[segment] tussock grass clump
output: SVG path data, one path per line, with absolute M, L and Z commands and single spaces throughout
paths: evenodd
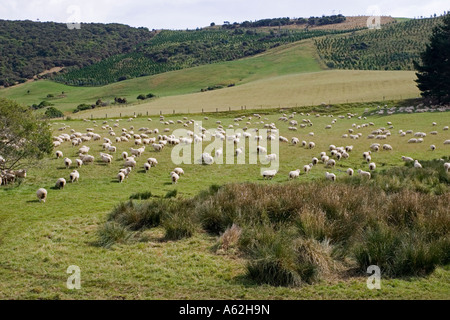
M 189 212 L 183 211 L 174 211 L 165 214 L 162 225 L 165 229 L 165 240 L 178 240 L 191 237 L 197 229 L 196 224 L 193 219 L 189 216 Z
M 142 192 L 140 193 L 136 193 L 131 195 L 129 199 L 132 200 L 146 200 L 152 197 L 152 193 L 150 192 Z
M 118 243 L 125 243 L 131 238 L 131 234 L 127 228 L 123 226 L 118 223 L 112 221 L 108 221 L 97 230 L 97 235 L 98 241 L 97 239 L 96 245 L 104 247 L 109 248 Z
M 124 203 L 120 203 L 110 214 L 108 220 L 117 222 L 121 225 L 128 227 L 131 230 L 135 231 L 148 228 L 156 227 L 160 225 L 163 214 L 166 212 L 166 204 L 160 200 L 154 200 L 156 201 L 137 203 L 131 201 Z
M 217 251 L 229 252 L 230 251 L 237 248 L 240 238 L 242 234 L 242 228 L 235 224 L 234 224 L 224 232 L 220 237 L 217 246 Z

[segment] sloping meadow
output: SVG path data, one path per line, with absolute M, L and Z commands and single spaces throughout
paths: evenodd
M 154 198 L 139 202 L 131 201 L 119 204 L 109 215 L 107 221 L 98 231 L 98 245 L 110 247 L 117 243 L 128 243 L 132 241 L 143 241 L 138 236 L 140 232 L 156 227 L 164 227 L 165 239 L 174 241 L 192 236 L 195 232 L 207 232 L 217 236 L 217 242 L 213 249 L 219 254 L 238 255 L 247 259 L 247 276 L 257 283 L 279 286 L 297 286 L 335 277 L 353 270 L 355 274 L 365 274 L 370 265 L 381 267 L 382 276 L 395 278 L 428 275 L 439 265 L 447 265 L 450 261 L 450 196 L 448 179 L 443 179 L 440 173 L 434 174 L 437 180 L 424 180 L 410 166 L 379 174 L 370 181 L 363 181 L 356 177 L 336 183 L 321 181 L 300 184 L 294 183 L 265 185 L 257 183 L 231 184 L 223 186 L 213 186 L 191 199 L 169 198 Z M 397 189 L 388 185 L 397 180 L 410 182 L 410 188 L 400 182 Z M 433 184 L 441 181 L 437 190 Z

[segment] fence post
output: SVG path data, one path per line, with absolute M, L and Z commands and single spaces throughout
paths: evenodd
M 216 113 L 218 113 L 218 108 L 216 108 Z
M 231 107 L 229 107 L 229 111 L 231 111 Z
M 106 120 L 108 117 L 106 113 L 105 116 Z
M 175 114 L 175 110 L 173 110 L 173 114 Z
M 122 117 L 122 114 L 120 112 L 120 117 Z
M 148 115 L 148 110 L 146 113 L 147 117 Z

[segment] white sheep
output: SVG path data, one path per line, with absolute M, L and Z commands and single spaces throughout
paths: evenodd
M 358 172 L 361 176 L 366 178 L 371 179 L 371 173 L 366 171 L 364 171 L 360 169 L 359 168 Z
M 135 168 L 137 163 L 136 162 L 134 159 L 129 158 L 125 161 L 124 166 L 124 167 L 128 167 Z
M 76 159 L 77 167 L 79 168 L 83 165 L 83 161 L 80 159 Z
M 350 176 L 353 176 L 354 174 L 354 170 L 350 168 L 345 172 Z
M 66 180 L 63 178 L 59 178 L 56 183 L 55 186 L 55 187 L 59 189 L 63 189 L 66 184 Z
M 315 165 L 317 165 L 319 161 L 318 158 L 314 157 L 312 160 L 312 164 Z
M 372 162 L 372 163 L 369 164 L 369 170 L 373 171 L 376 170 L 376 164 Z
M 326 171 L 325 176 L 327 180 L 336 181 L 336 175 L 332 173 L 327 172 Z
M 336 161 L 333 159 L 331 159 L 326 162 L 326 167 L 330 167 L 332 168 L 336 166 Z
M 435 145 L 431 145 L 430 148 L 433 152 L 434 151 L 436 150 L 436 146 Z
M 261 146 L 257 146 L 257 153 L 260 154 L 265 154 L 267 153 L 267 149 Z
M 307 174 L 311 171 L 312 167 L 311 165 L 306 165 L 303 167 L 303 171 Z
M 123 182 L 125 178 L 125 174 L 123 172 L 119 172 L 117 177 L 119 181 L 119 183 L 122 183 Z
M 63 157 L 63 153 L 60 151 L 56 151 L 56 153 L 55 154 L 57 159 L 62 158 Z
M 42 188 L 41 188 L 37 190 L 36 195 L 39 200 L 39 202 L 44 202 L 44 204 L 47 198 L 47 194 L 48 194 L 46 189 Z
M 446 140 L 445 142 L 444 140 L 444 145 L 450 145 L 450 140 Z
M 144 163 L 144 170 L 147 172 L 150 170 L 151 166 L 149 163 Z
M 67 158 L 65 158 L 64 161 L 65 165 L 67 169 L 72 165 L 72 163 L 71 159 Z
M 214 159 L 211 155 L 207 153 L 203 153 L 201 159 L 201 163 L 205 165 L 212 165 L 214 161 Z
M 70 177 L 71 183 L 78 182 L 80 175 L 78 171 L 76 170 L 74 170 L 70 175 Z
M 157 167 L 155 166 L 159 163 L 158 162 L 155 158 L 148 158 L 147 160 L 147 164 L 148 163 L 153 167 Z
M 444 167 L 446 172 L 448 173 L 450 169 L 450 163 L 444 163 Z
M 184 175 L 184 170 L 181 168 L 176 168 L 172 171 L 174 172 L 179 175 L 179 176 Z
M 266 161 L 271 162 L 276 161 L 277 157 L 277 155 L 275 154 L 269 154 L 271 155 L 266 155 Z
M 298 178 L 300 175 L 300 169 L 296 169 L 298 170 L 292 171 L 289 173 L 289 178 L 290 180 Z
M 308 148 L 311 149 L 315 148 L 315 146 L 316 146 L 314 142 L 310 142 L 308 145 Z
M 277 173 L 277 170 L 267 170 L 262 173 L 263 179 L 270 179 L 270 180 L 274 178 Z
M 417 168 L 422 168 L 422 166 L 417 159 L 416 161 L 415 159 L 414 163 L 414 167 Z
M 171 174 L 172 183 L 175 184 L 177 183 L 180 177 L 177 173 L 173 172 Z

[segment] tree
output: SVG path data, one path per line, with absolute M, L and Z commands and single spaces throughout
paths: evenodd
M 59 110 L 54 107 L 49 107 L 45 112 L 45 116 L 49 118 L 60 118 L 64 117 L 64 114 Z
M 437 98 L 441 102 L 444 100 L 448 100 L 450 96 L 450 82 L 447 80 L 450 79 L 450 15 L 446 15 L 443 19 L 443 24 L 436 27 L 433 31 L 429 45 L 428 43 L 425 50 L 421 55 L 421 64 L 415 61 L 414 66 L 417 71 L 417 78 L 418 87 L 421 91 L 423 97 L 428 97 Z
M 39 119 L 31 109 L 20 105 L 15 102 L 6 99 L 0 98 L 0 155 L 6 160 L 0 164 L 0 169 L 14 169 L 25 164 L 29 164 L 34 160 L 39 160 L 52 152 L 53 147 L 51 131 L 47 122 Z

